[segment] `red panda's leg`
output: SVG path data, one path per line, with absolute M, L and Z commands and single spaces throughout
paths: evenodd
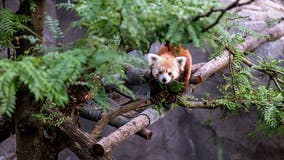
M 191 55 L 189 55 L 188 63 L 185 69 L 186 72 L 184 77 L 185 79 L 184 78 L 185 82 L 184 80 L 185 85 L 185 89 L 183 93 L 183 94 L 187 94 L 189 89 L 189 83 L 191 74 L 191 70 L 192 62 Z

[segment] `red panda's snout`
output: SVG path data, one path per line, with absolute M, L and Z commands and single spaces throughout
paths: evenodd
M 163 84 L 167 84 L 171 82 L 172 81 L 174 77 L 170 75 L 167 73 L 162 73 L 162 74 L 158 76 L 159 81 Z

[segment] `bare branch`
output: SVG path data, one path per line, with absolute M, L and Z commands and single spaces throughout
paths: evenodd
M 99 121 L 102 117 L 103 110 L 94 110 L 93 108 L 89 107 L 81 107 L 83 108 L 79 108 L 80 116 L 81 116 L 87 119 L 95 121 Z M 109 124 L 110 125 L 114 127 L 118 128 L 124 125 L 130 121 L 128 118 L 121 116 L 117 116 L 117 117 L 111 120 Z M 151 139 L 152 134 L 151 130 L 147 129 L 148 128 L 144 128 L 142 129 L 136 133 L 138 135 L 143 138 L 147 139 L 147 140 Z
M 199 18 L 207 16 L 209 16 L 214 12 L 221 12 L 214 22 L 205 28 L 202 29 L 202 32 L 205 32 L 212 28 L 217 24 L 219 23 L 219 22 L 226 12 L 236 7 L 238 7 L 249 4 L 255 0 L 251 0 L 244 3 L 239 3 L 240 0 L 236 0 L 236 1 L 226 7 L 227 8 L 221 9 L 213 9 L 211 8 L 209 12 L 203 15 L 201 15 L 198 19 L 198 15 L 196 18 L 194 18 L 196 22 Z
M 242 62 L 246 64 L 248 66 L 257 70 L 258 71 L 259 71 L 269 76 L 270 80 L 269 78 L 269 81 L 267 85 L 267 89 L 270 85 L 270 82 L 272 79 L 279 91 L 281 91 L 281 87 L 279 83 L 282 83 L 283 81 L 275 76 L 276 75 L 272 74 L 266 70 L 265 69 L 261 69 L 256 67 L 253 67 L 257 65 L 247 59 L 243 57 L 242 58 Z M 273 70 L 270 70 L 272 72 L 277 73 L 279 73 Z
M 105 125 L 109 123 L 112 119 L 118 116 L 131 110 L 133 110 L 145 107 L 151 104 L 150 100 L 148 99 L 149 100 L 145 99 L 147 100 L 139 100 L 135 102 L 128 104 L 124 106 L 119 106 L 112 111 L 108 113 L 106 113 L 96 125 L 92 132 L 91 133 L 96 139 L 100 137 L 103 129 Z
M 217 109 L 215 108 L 219 107 L 221 106 L 216 106 L 216 105 L 215 101 L 187 101 L 186 103 L 179 101 L 177 102 L 179 106 L 184 107 L 190 109 Z
M 276 86 L 279 91 L 282 91 L 281 87 L 278 82 L 276 78 L 277 77 L 272 77 L 272 79 Z

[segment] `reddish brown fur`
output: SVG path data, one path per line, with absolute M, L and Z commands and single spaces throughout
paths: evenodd
M 176 57 L 181 56 L 187 57 L 186 58 L 186 64 L 182 75 L 179 75 L 182 77 L 179 77 L 179 81 L 181 81 L 185 83 L 185 88 L 184 93 L 187 93 L 188 91 L 189 83 L 191 72 L 192 60 L 191 55 L 188 49 L 186 49 L 181 46 L 177 46 L 169 45 L 167 44 L 162 47 L 157 54 L 160 56 L 167 57 L 168 57 L 169 60 L 171 60 Z M 169 63 L 164 63 L 165 67 L 169 67 L 167 65 L 171 64 Z

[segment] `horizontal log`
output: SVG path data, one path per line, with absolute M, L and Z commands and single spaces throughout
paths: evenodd
M 101 110 L 95 110 L 90 107 L 81 108 L 79 109 L 80 115 L 81 116 L 89 120 L 95 121 L 99 121 L 101 119 L 103 111 Z M 114 127 L 118 128 L 124 125 L 130 121 L 128 118 L 122 116 L 118 116 L 110 121 L 109 125 L 110 125 Z M 143 128 L 137 132 L 136 133 L 136 134 L 145 139 L 150 140 L 152 135 L 152 131 L 146 128 Z
M 148 117 L 144 115 L 137 116 L 139 117 L 134 118 L 123 126 L 118 129 L 110 134 L 109 136 L 103 138 L 98 142 L 94 145 L 94 149 L 96 154 L 99 156 L 101 156 L 110 151 L 116 146 L 126 139 L 140 130 L 144 128 L 150 124 L 150 121 Z
M 149 99 L 141 99 L 134 102 L 129 103 L 122 106 L 118 105 L 115 107 L 114 107 L 112 111 L 108 112 L 102 116 L 102 118 L 98 122 L 94 128 L 91 133 L 92 134 L 94 138 L 98 139 L 101 135 L 103 129 L 105 125 L 109 123 L 110 121 L 116 117 L 121 115 L 132 110 L 141 109 L 142 109 L 150 105 L 151 103 Z
M 163 118 L 166 114 L 166 112 L 170 111 L 172 109 L 161 109 L 161 111 L 160 112 L 152 108 L 147 108 L 149 109 L 144 110 L 140 115 L 135 118 L 134 118 L 129 122 L 112 133 L 106 137 L 102 138 L 94 147 L 98 156 L 104 155 L 104 154 L 109 152 L 110 151 L 116 146 L 128 138 L 142 128 L 149 126 L 159 120 Z
M 283 21 L 278 24 L 272 27 L 267 29 L 260 33 L 262 36 L 261 38 L 255 37 L 250 36 L 245 39 L 245 41 L 237 46 L 238 49 L 243 52 L 253 51 L 254 50 L 258 47 L 267 42 L 276 40 L 284 36 L 284 21 Z M 192 76 L 192 81 L 194 81 L 198 83 L 202 83 L 204 81 L 212 75 L 229 64 L 229 57 L 230 59 L 229 51 L 225 50 L 220 56 L 213 59 L 204 65 L 195 72 Z
M 70 145 L 67 147 L 70 148 L 80 159 L 85 160 L 110 160 L 115 159 L 111 156 L 106 154 L 106 155 L 99 157 L 95 155 L 97 155 L 93 147 L 96 143 L 96 141 L 92 136 L 87 133 L 82 131 L 76 127 L 70 122 L 64 122 L 59 128 L 59 134 L 66 136 L 69 140 L 70 138 Z

